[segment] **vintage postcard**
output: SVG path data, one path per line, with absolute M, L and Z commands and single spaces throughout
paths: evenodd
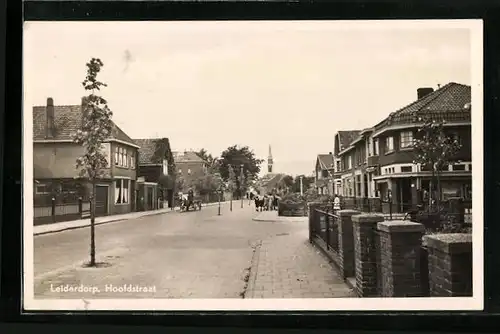
M 24 24 L 24 281 L 24 310 L 430 310 L 481 310 L 483 306 L 483 111 L 482 20 L 391 20 L 381 21 L 29 22 Z

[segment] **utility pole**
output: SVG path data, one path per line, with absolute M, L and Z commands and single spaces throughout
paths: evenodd
M 300 176 L 300 193 L 302 197 L 303 195 L 303 176 Z

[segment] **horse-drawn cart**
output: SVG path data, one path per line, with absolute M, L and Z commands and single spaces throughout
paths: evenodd
M 188 194 L 187 196 L 181 195 L 180 198 L 180 210 L 181 212 L 190 211 L 191 208 L 194 211 L 201 210 L 202 206 L 202 202 L 201 198 L 193 196 L 195 195 L 193 194 Z

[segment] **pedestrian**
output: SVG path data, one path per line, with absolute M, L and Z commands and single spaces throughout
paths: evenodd
M 336 193 L 334 200 L 333 210 L 336 211 L 340 210 L 341 209 L 340 204 L 340 199 L 338 195 Z

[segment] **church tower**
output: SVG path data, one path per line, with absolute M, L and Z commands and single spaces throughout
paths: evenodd
M 269 151 L 267 165 L 268 163 L 268 173 L 272 173 L 273 171 L 273 159 L 271 149 L 271 145 L 269 145 Z

